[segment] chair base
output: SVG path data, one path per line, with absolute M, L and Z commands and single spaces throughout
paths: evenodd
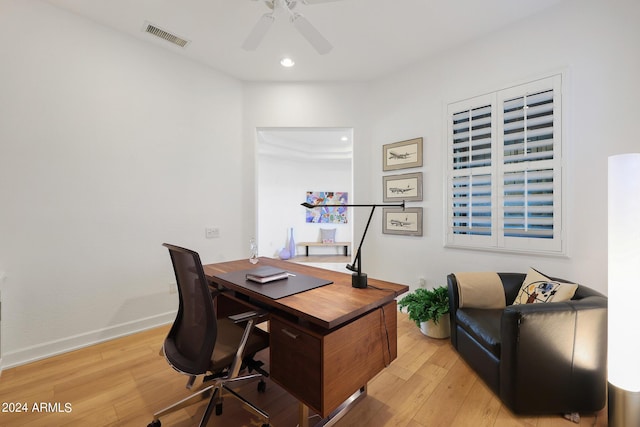
M 236 398 L 265 420 L 261 427 L 269 427 L 269 415 L 264 411 L 226 385 L 228 384 L 243 381 L 260 379 L 258 386 L 258 391 L 263 392 L 267 389 L 262 374 L 253 374 L 229 379 L 225 378 L 216 380 L 216 383 L 208 386 L 185 398 L 155 413 L 152 422 L 148 424 L 148 427 L 161 427 L 160 417 L 187 407 L 199 401 L 204 400 L 210 396 L 207 406 L 199 424 L 200 427 L 206 427 L 214 408 L 217 416 L 222 414 L 222 390 Z M 193 385 L 193 380 L 191 377 L 187 384 L 187 388 Z

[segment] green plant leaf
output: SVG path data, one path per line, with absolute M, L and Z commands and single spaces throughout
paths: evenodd
M 410 319 L 419 327 L 421 322 L 432 320 L 436 325 L 441 317 L 449 313 L 449 306 L 448 291 L 446 287 L 441 286 L 430 290 L 420 288 L 402 298 L 398 303 L 400 309 L 406 308 Z

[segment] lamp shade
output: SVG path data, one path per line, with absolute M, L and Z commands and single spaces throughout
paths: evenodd
M 640 337 L 637 332 L 638 309 L 640 298 L 640 153 L 609 156 L 608 173 L 608 337 L 608 377 L 609 383 L 620 389 L 632 392 L 640 392 Z

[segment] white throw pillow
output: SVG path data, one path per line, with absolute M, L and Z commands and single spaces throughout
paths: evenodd
M 335 239 L 336 229 L 324 229 L 320 228 L 321 235 L 321 239 L 322 243 L 334 243 Z
M 555 281 L 551 279 L 534 269 L 530 268 L 518 294 L 513 304 L 521 304 L 540 303 L 566 301 L 572 299 L 579 285 L 572 283 Z

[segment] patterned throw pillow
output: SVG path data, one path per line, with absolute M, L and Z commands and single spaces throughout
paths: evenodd
M 324 229 L 320 228 L 321 235 L 321 239 L 322 243 L 334 243 L 335 241 L 335 237 L 336 229 Z
M 577 284 L 555 281 L 549 278 L 532 268 L 530 268 L 518 294 L 513 304 L 521 304 L 540 303 L 566 301 L 571 299 L 578 287 Z

